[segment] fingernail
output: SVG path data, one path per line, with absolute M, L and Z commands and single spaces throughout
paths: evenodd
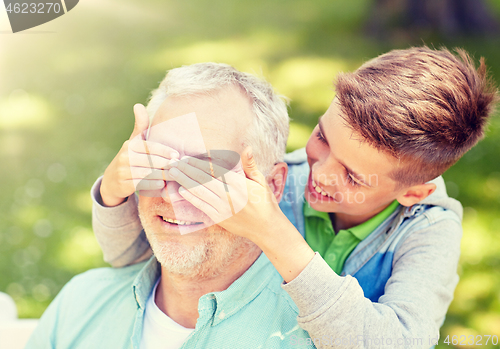
M 179 153 L 175 152 L 172 152 L 170 155 L 170 156 L 173 160 L 173 158 L 178 158 L 179 157 Z
M 163 188 L 165 183 L 163 182 L 165 181 L 158 181 L 157 180 L 156 185 L 158 188 Z
M 179 175 L 180 171 L 176 168 L 171 168 L 169 171 L 170 175 L 173 177 L 177 177 Z

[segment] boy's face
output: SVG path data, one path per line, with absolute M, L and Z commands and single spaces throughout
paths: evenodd
M 336 98 L 327 111 L 321 118 L 306 146 L 309 165 L 311 169 L 305 191 L 305 197 L 311 207 L 318 211 L 327 212 L 333 212 L 350 216 L 355 216 L 357 221 L 362 222 L 370 218 L 380 212 L 405 191 L 405 189 L 398 189 L 394 180 L 388 177 L 392 170 L 398 166 L 398 161 L 393 157 L 376 149 L 361 140 L 361 136 L 353 132 L 341 117 L 341 108 Z

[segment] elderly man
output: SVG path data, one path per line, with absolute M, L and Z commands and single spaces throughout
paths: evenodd
M 28 344 L 28 348 L 201 348 L 285 348 L 299 343 L 314 347 L 306 332 L 297 325 L 297 308 L 288 295 L 280 286 L 282 279 L 261 250 L 249 240 L 234 235 L 220 227 L 180 196 L 177 183 L 166 179 L 167 186 L 155 190 L 139 191 L 139 216 L 155 256 L 145 262 L 118 269 L 107 268 L 92 270 L 76 277 L 67 284 L 46 311 Z M 204 149 L 212 159 L 222 150 L 228 154 L 241 153 L 246 145 L 253 145 L 257 165 L 265 173 L 277 199 L 281 198 L 287 166 L 281 162 L 284 154 L 288 122 L 285 105 L 274 93 L 270 85 L 249 74 L 242 73 L 226 65 L 207 63 L 172 69 L 153 96 L 148 109 L 154 116 L 148 142 L 142 142 L 153 163 L 155 159 L 151 138 L 174 149 L 181 155 L 198 156 Z M 183 142 L 183 138 L 182 134 L 194 136 L 189 142 Z M 183 125 L 187 130 L 178 127 L 172 131 L 172 125 Z M 151 173 L 149 180 L 159 174 Z

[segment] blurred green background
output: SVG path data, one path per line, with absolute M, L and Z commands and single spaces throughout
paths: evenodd
M 366 60 L 391 49 L 424 44 L 432 46 L 463 47 L 477 58 L 484 56 L 495 80 L 500 83 L 500 37 L 494 19 L 500 17 L 500 0 L 485 0 L 483 10 L 492 17 L 474 22 L 472 15 L 485 15 L 466 10 L 467 17 L 446 7 L 434 8 L 449 1 L 435 0 L 423 15 L 411 10 L 404 14 L 410 1 L 340 0 L 235 1 L 85 0 L 66 15 L 44 25 L 12 35 L 5 11 L 0 10 L 0 250 L 0 290 L 15 298 L 20 317 L 39 317 L 64 284 L 75 274 L 105 265 L 91 228 L 91 205 L 89 190 L 94 181 L 104 170 L 133 128 L 132 105 L 146 102 L 150 90 L 156 87 L 168 68 L 204 61 L 226 62 L 242 70 L 264 76 L 283 94 L 291 98 L 290 116 L 292 120 L 288 150 L 304 146 L 319 116 L 326 110 L 334 95 L 332 83 L 337 72 L 354 70 Z M 460 200 L 465 208 L 462 254 L 459 270 L 461 278 L 441 334 L 440 348 L 452 347 L 442 343 L 447 335 L 500 335 L 500 121 L 494 117 L 485 139 L 444 175 L 450 195 Z

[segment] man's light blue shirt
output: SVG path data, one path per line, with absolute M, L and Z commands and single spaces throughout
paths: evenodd
M 138 348 L 141 340 L 145 306 L 149 296 L 161 272 L 161 267 L 154 256 L 149 261 L 119 269 L 105 268 L 91 270 L 75 277 L 66 285 L 44 313 L 26 348 L 114 348 Z M 282 279 L 265 255 L 261 254 L 251 267 L 226 290 L 207 294 L 201 297 L 198 304 L 199 317 L 195 329 L 186 340 L 182 348 L 226 348 L 230 349 L 259 348 L 315 348 L 306 332 L 299 327 L 296 320 L 298 309 L 286 292 L 281 287 Z

